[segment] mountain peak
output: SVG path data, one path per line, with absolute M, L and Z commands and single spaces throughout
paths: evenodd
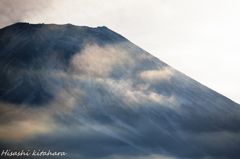
M 174 158 L 238 158 L 240 154 L 240 106 L 232 101 L 181 73 L 135 45 L 119 34 L 104 26 L 95 28 L 85 26 L 46 24 L 17 23 L 0 30 L 0 111 L 1 115 L 0 136 L 0 147 L 4 149 L 12 149 L 17 148 L 23 150 L 43 150 L 50 147 L 54 151 L 67 151 L 66 159 L 93 158 Z

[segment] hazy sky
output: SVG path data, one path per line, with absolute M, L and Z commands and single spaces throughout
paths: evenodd
M 211 88 L 233 100 L 240 103 L 240 62 L 238 62 L 240 58 L 240 22 L 239 18 L 240 14 L 240 2 L 236 0 L 184 0 L 180 1 L 174 0 L 103 0 L 99 1 L 95 0 L 43 0 L 39 1 L 21 0 L 0 0 L 0 28 L 10 25 L 16 22 L 43 23 L 52 23 L 63 24 L 70 23 L 76 25 L 84 25 L 93 27 L 100 26 L 106 26 L 110 29 L 122 35 L 140 47 L 182 72 L 203 84 Z

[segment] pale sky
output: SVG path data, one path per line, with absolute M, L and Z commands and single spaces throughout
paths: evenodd
M 236 0 L 140 0 L 60 0 L 0 0 L 0 28 L 10 25 L 17 22 L 42 23 L 49 23 L 64 24 L 69 23 L 82 26 L 83 25 L 92 27 L 101 26 L 105 26 L 127 38 L 132 42 L 171 66 L 201 83 L 240 104 L 240 20 L 240 1 Z

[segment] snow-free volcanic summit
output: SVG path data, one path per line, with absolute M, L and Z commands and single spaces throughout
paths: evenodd
M 84 26 L 45 24 L 16 23 L 0 30 L 0 121 L 0 150 L 21 151 L 48 150 L 68 153 L 63 156 L 48 156 L 43 158 L 82 159 L 157 159 L 161 158 L 172 159 L 237 159 L 240 155 L 240 105 L 201 84 L 166 64 L 132 43 L 122 36 L 105 27 L 92 28 Z M 20 156 L 17 158 L 38 158 L 34 156 Z M 16 158 L 16 155 L 11 157 L 2 154 L 1 158 Z

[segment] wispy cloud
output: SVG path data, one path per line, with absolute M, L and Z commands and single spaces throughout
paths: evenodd
M 170 80 L 171 78 L 174 74 L 174 70 L 170 67 L 165 67 L 163 68 L 159 68 L 154 70 L 150 70 L 144 71 L 139 74 L 140 78 L 148 82 L 160 82 L 166 80 Z
M 77 73 L 84 75 L 84 74 L 89 76 L 96 77 L 105 77 L 109 75 L 113 70 L 114 65 L 116 67 L 123 64 L 125 59 L 127 58 L 126 53 L 126 51 L 124 51 L 116 46 L 112 46 L 108 45 L 101 47 L 96 44 L 92 44 L 92 45 L 87 44 L 81 52 L 73 56 L 71 62 L 73 66 L 74 71 L 77 71 Z
M 42 134 L 46 134 L 50 132 L 55 128 L 56 128 L 56 125 L 54 121 L 51 117 L 52 112 L 44 109 L 37 109 L 39 110 L 22 105 L 21 107 L 17 105 L 10 104 L 1 102 L 0 107 L 1 115 L 0 136 L 0 141 L 9 142 L 9 141 L 13 143 L 26 141 L 35 138 L 37 135 Z
M 31 19 L 33 17 L 37 18 L 38 20 L 42 19 L 39 17 L 44 16 L 40 13 L 45 14 L 44 11 L 44 10 L 48 9 L 51 5 L 53 1 L 52 0 L 48 1 L 49 0 L 38 1 L 20 0 L 22 1 L 14 0 L 10 1 L 6 0 L 2 0 L 0 3 L 0 10 L 1 28 L 12 24 L 17 22 L 26 21 L 27 19 Z M 41 21 L 38 22 L 41 23 Z

